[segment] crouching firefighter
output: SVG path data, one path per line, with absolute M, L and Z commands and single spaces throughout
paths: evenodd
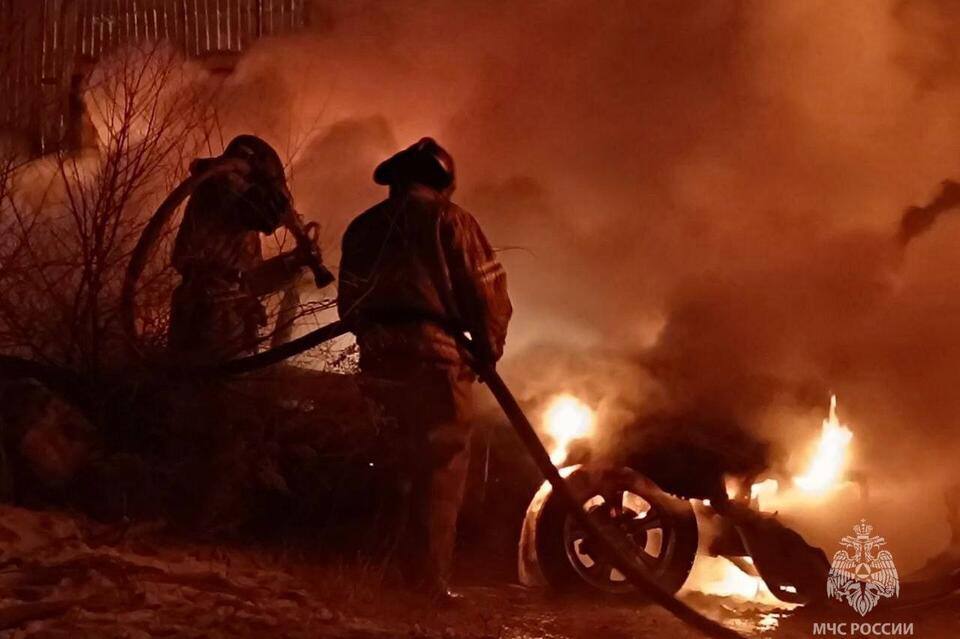
M 193 363 L 213 363 L 252 353 L 257 349 L 259 328 L 266 323 L 266 314 L 259 297 L 286 289 L 292 291 L 305 266 L 321 268 L 315 242 L 308 246 L 298 240 L 297 248 L 267 260 L 263 259 L 260 234 L 272 234 L 282 225 L 303 231 L 304 227 L 294 209 L 279 156 L 271 146 L 257 136 L 241 135 L 232 140 L 221 157 L 195 160 L 191 166 L 193 175 L 202 174 L 216 163 L 235 158 L 250 170 L 222 172 L 200 183 L 190 198 L 173 248 L 172 263 L 183 279 L 173 294 L 169 332 L 169 349 L 177 360 Z M 330 275 L 326 282 L 317 281 L 318 286 L 328 284 L 333 279 Z
M 447 585 L 469 458 L 471 387 L 475 378 L 452 331 L 468 331 L 475 345 L 476 355 L 492 366 L 502 355 L 511 309 L 504 271 L 474 217 L 449 200 L 456 184 L 452 157 L 432 139 L 425 138 L 381 163 L 374 172 L 374 182 L 389 187 L 389 197 L 352 221 L 343 238 L 338 305 L 340 316 L 350 322 L 358 342 L 362 377 L 375 382 L 363 385 L 368 394 L 397 425 L 407 447 L 401 460 L 404 495 L 401 519 L 401 569 L 409 585 L 434 597 L 451 597 Z

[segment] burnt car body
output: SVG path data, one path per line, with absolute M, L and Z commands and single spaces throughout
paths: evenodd
M 686 581 L 698 552 L 727 559 L 748 574 L 762 578 L 772 593 L 785 603 L 804 604 L 822 598 L 829 564 L 823 551 L 806 543 L 798 533 L 782 525 L 774 515 L 760 512 L 750 501 L 731 501 L 716 507 L 707 499 L 690 499 L 673 494 L 634 468 L 597 463 L 564 468 L 567 482 L 582 501 L 584 508 L 599 523 L 620 529 L 652 579 L 664 590 L 677 593 Z M 573 520 L 548 484 L 541 485 L 526 513 L 519 546 L 518 569 L 521 584 L 565 590 L 594 591 L 617 595 L 631 593 L 634 589 Z

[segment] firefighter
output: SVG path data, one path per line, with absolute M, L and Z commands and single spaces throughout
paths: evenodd
M 343 237 L 338 308 L 341 317 L 352 322 L 359 349 L 362 379 L 378 382 L 363 384 L 366 391 L 396 423 L 407 447 L 401 465 L 405 499 L 401 531 L 401 569 L 409 585 L 434 597 L 453 597 L 447 586 L 458 517 L 469 459 L 469 413 L 474 376 L 452 331 L 468 332 L 483 363 L 493 366 L 502 354 L 511 312 L 504 271 L 474 217 L 449 200 L 456 184 L 452 157 L 431 138 L 425 138 L 385 160 L 375 169 L 374 182 L 390 187 L 388 198 L 355 218 Z
M 265 311 L 258 297 L 294 286 L 309 258 L 300 250 L 290 251 L 264 261 L 259 235 L 273 233 L 294 212 L 281 161 L 273 148 L 257 136 L 241 135 L 230 141 L 222 157 L 244 159 L 252 169 L 245 175 L 234 173 L 218 175 L 203 182 L 190 198 L 174 245 L 172 263 L 183 279 L 173 294 L 168 346 L 178 359 L 195 363 L 212 363 L 251 353 L 257 349 L 258 330 L 266 321 Z M 201 173 L 220 158 L 195 160 L 191 167 L 193 174 Z

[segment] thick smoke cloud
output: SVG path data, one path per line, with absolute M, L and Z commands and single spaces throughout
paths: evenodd
M 475 213 L 503 254 L 517 311 L 505 369 L 515 382 L 541 392 L 544 381 L 531 380 L 531 359 L 563 362 L 543 344 L 620 364 L 594 367 L 608 373 L 627 362 L 637 373 L 609 375 L 611 396 L 641 413 L 647 404 L 672 405 L 736 419 L 787 451 L 815 436 L 831 390 L 839 394 L 841 414 L 856 432 L 857 463 L 868 475 L 895 482 L 914 480 L 920 462 L 934 484 L 957 478 L 960 359 L 960 221 L 946 218 L 903 251 L 894 238 L 903 209 L 930 199 L 942 179 L 960 174 L 960 9 L 945 0 L 761 3 L 705 0 L 698 2 L 462 2 L 325 4 L 308 35 L 260 44 L 223 85 L 224 130 L 259 132 L 291 155 L 295 194 L 302 212 L 324 224 L 331 257 L 347 220 L 384 195 L 369 179 L 376 161 L 423 135 L 434 135 L 454 153 L 461 177 L 456 200 Z

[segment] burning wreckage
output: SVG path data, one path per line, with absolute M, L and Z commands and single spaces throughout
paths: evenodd
M 720 470 L 713 450 L 692 451 L 687 442 L 667 442 L 645 449 L 629 449 L 621 460 L 579 463 L 570 450 L 575 441 L 589 439 L 595 417 L 591 408 L 571 395 L 560 395 L 552 400 L 543 414 L 547 437 L 553 442 L 554 457 L 590 514 L 622 530 L 638 556 L 663 589 L 676 593 L 688 582 L 697 554 L 726 559 L 719 571 L 697 580 L 695 588 L 701 592 L 771 600 L 800 605 L 822 598 L 830 565 L 822 550 L 808 545 L 797 533 L 779 523 L 771 507 L 780 495 L 778 479 L 759 479 L 749 468 L 738 474 Z M 519 571 L 522 583 L 533 586 L 589 588 L 614 594 L 627 592 L 632 588 L 619 570 L 591 544 L 589 536 L 570 519 L 547 484 L 543 484 L 531 503 L 526 515 L 520 547 Z M 801 495 L 824 493 L 843 481 L 851 431 L 838 421 L 834 396 L 820 439 L 806 472 L 793 478 L 785 492 Z M 590 457 L 583 448 L 579 455 Z
M 597 454 L 590 445 L 598 428 L 595 409 L 571 393 L 557 393 L 538 405 L 520 405 L 494 369 L 477 364 L 478 377 L 486 383 L 546 479 L 527 504 L 519 535 L 518 572 L 523 585 L 618 596 L 639 590 L 688 623 L 713 636 L 733 636 L 731 632 L 688 607 L 673 596 L 683 588 L 799 606 L 841 594 L 836 570 L 822 550 L 807 544 L 800 533 L 782 524 L 775 511 L 797 501 L 814 500 L 841 485 L 863 482 L 847 469 L 853 431 L 839 420 L 835 396 L 804 471 L 792 476 L 769 476 L 753 450 L 740 450 L 739 456 L 649 423 L 642 430 L 655 436 L 606 443 L 606 454 Z M 107 453 L 101 423 L 117 435 L 112 454 L 141 453 L 157 444 L 148 434 L 153 427 L 168 434 L 171 420 L 198 417 L 183 397 L 197 390 L 221 395 L 228 386 L 239 400 L 232 410 L 270 414 L 282 433 L 267 449 L 282 441 L 299 454 L 276 457 L 273 468 L 260 467 L 283 492 L 299 487 L 321 494 L 308 472 L 297 478 L 286 464 L 303 466 L 304 454 L 320 465 L 337 465 L 341 473 L 370 492 L 352 504 L 359 510 L 373 510 L 391 476 L 372 470 L 391 467 L 389 435 L 372 419 L 352 376 L 312 371 L 285 363 L 290 358 L 349 331 L 349 322 L 344 319 L 259 352 L 234 351 L 224 361 L 157 364 L 117 377 L 81 380 L 67 371 L 7 356 L 2 361 L 7 377 L 38 379 L 53 395 L 31 383 L 8 392 L 37 397 L 34 413 L 6 415 L 5 450 L 16 451 L 4 471 L 17 477 L 9 485 L 69 486 L 78 475 L 91 482 L 116 481 L 118 474 L 99 475 L 89 469 Z M 181 203 L 208 179 L 251 170 L 245 159 L 227 156 L 203 165 L 165 200 L 144 231 L 129 264 L 123 290 L 124 323 L 133 343 L 137 341 L 136 290 L 161 231 Z M 333 281 L 316 248 L 314 232 L 294 216 L 286 221 L 320 289 Z M 900 605 L 937 597 L 960 586 L 956 569 L 949 578 L 911 584 Z M 852 562 L 841 576 L 870 580 L 858 572 L 870 562 Z M 707 569 L 693 573 L 697 556 L 714 560 Z M 139 434 L 130 435 L 129 415 L 140 415 Z M 473 348 L 468 335 L 456 335 L 465 350 Z M 320 442 L 316 436 L 318 421 L 329 427 Z M 159 463 L 168 463 L 171 450 L 153 456 Z M 537 413 L 536 427 L 528 420 L 525 408 Z M 158 493 L 144 491 L 145 501 L 153 501 Z M 857 534 L 867 540 L 866 526 Z M 920 209 L 908 213 L 915 221 Z

